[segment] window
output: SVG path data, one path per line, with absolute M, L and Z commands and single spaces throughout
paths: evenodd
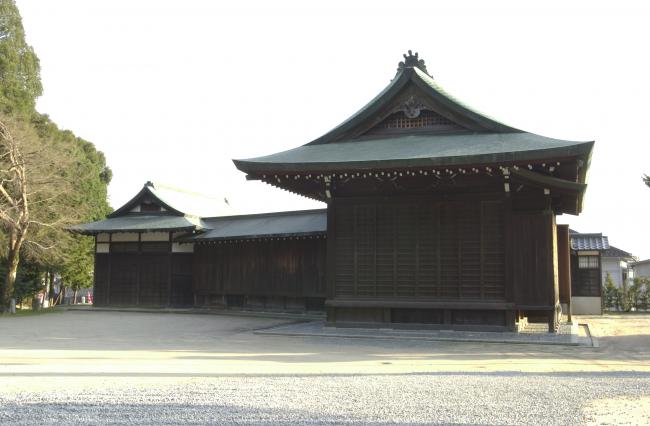
M 578 259 L 578 267 L 581 269 L 598 269 L 599 267 L 599 256 L 579 256 Z

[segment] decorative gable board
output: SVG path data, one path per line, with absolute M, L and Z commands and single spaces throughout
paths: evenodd
M 457 116 L 441 105 L 425 91 L 412 82 L 409 82 L 387 102 L 385 106 L 373 117 L 359 124 L 332 142 L 363 138 L 367 136 L 426 133 L 446 133 L 476 131 L 480 129 Z

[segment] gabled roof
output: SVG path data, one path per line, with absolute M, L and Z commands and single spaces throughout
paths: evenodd
M 155 184 L 149 181 L 143 187 L 132 199 L 109 215 L 108 218 L 122 216 L 130 212 L 144 201 L 154 201 L 160 204 L 167 211 L 164 213 L 182 216 L 186 215 L 199 217 L 206 216 L 214 216 L 222 214 L 232 214 L 232 210 L 226 198 L 220 199 L 197 193 L 188 191 L 157 183 Z
M 158 215 L 134 214 L 124 216 L 109 218 L 103 220 L 85 224 L 78 225 L 68 228 L 72 232 L 85 235 L 94 235 L 100 233 L 129 232 L 148 232 L 177 231 L 179 232 L 201 230 L 205 226 L 199 218 L 191 216 Z
M 568 159 L 581 160 L 583 165 L 578 177 L 579 183 L 584 183 L 593 145 L 592 141 L 580 142 L 549 138 L 525 132 L 502 123 L 475 110 L 451 96 L 440 87 L 427 72 L 423 61 L 410 52 L 399 66 L 396 76 L 382 92 L 351 117 L 324 135 L 298 148 L 261 157 L 238 160 L 233 160 L 238 169 L 249 174 L 249 178 L 256 179 L 277 172 L 295 173 L 317 171 L 324 173 L 329 172 L 391 168 L 401 168 L 475 165 L 505 165 L 547 160 Z M 455 126 L 451 131 L 448 127 L 411 129 L 379 133 L 372 130 L 386 119 L 394 115 L 397 110 L 401 114 L 411 113 L 416 119 L 422 111 L 430 111 Z
M 610 247 L 608 240 L 608 237 L 602 235 L 602 233 L 570 233 L 571 247 L 573 250 L 586 251 L 590 251 L 592 250 L 597 251 L 609 249 Z
M 413 55 L 410 50 L 408 56 L 404 55 L 405 61 L 401 62 L 396 75 L 386 88 L 360 110 L 345 121 L 324 135 L 309 143 L 311 145 L 330 143 L 348 139 L 356 139 L 360 133 L 354 131 L 367 120 L 376 118 L 377 114 L 381 114 L 410 83 L 414 86 L 426 97 L 421 99 L 428 101 L 426 106 L 432 109 L 437 113 L 473 132 L 512 133 L 522 132 L 521 130 L 508 126 L 475 110 L 447 93 L 427 72 L 423 60 L 419 59 L 417 53 Z
M 68 229 L 72 232 L 89 235 L 100 233 L 123 232 L 178 231 L 196 231 L 206 228 L 200 217 L 204 216 L 208 217 L 223 214 L 231 214 L 232 210 L 226 198 L 222 200 L 200 194 L 182 190 L 169 186 L 147 182 L 143 187 L 132 199 L 100 221 L 74 226 Z M 152 212 L 139 211 L 138 207 L 144 203 L 154 203 L 159 205 L 165 210 Z
M 619 258 L 628 259 L 632 259 L 634 258 L 632 254 L 616 247 L 611 245 L 610 244 L 609 248 L 603 251 L 602 256 L 605 257 Z
M 326 234 L 327 221 L 325 208 L 314 210 L 292 211 L 221 217 L 209 218 L 204 219 L 205 226 L 208 230 L 206 232 L 182 239 L 185 242 L 204 242 L 221 240 L 284 237 L 304 237 Z

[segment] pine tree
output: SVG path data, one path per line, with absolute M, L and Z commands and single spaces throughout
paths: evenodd
M 616 308 L 620 309 L 620 304 L 618 303 L 619 295 L 619 290 L 614 283 L 611 274 L 607 271 L 605 282 L 603 286 L 604 304 L 605 308 L 610 309 Z
M 24 30 L 21 17 L 14 0 L 0 0 L 0 111 L 5 113 L 20 114 L 30 114 L 34 109 L 36 98 L 42 94 L 42 86 L 40 78 L 40 66 L 39 61 L 32 47 L 26 43 Z
M 112 175 L 101 152 L 97 151 L 93 144 L 75 136 L 72 132 L 60 129 L 45 115 L 35 111 L 36 98 L 42 94 L 39 61 L 31 46 L 27 44 L 20 14 L 13 0 L 0 0 L 0 259 L 6 267 L 4 279 L 0 278 L 0 312 L 8 306 L 9 299 L 17 294 L 14 290 L 19 264 L 27 262 L 30 268 L 40 269 L 48 277 L 67 270 L 74 286 L 88 286 L 88 279 L 80 280 L 81 273 L 71 273 L 76 267 L 80 271 L 92 270 L 92 245 L 65 230 L 70 224 L 102 219 L 110 210 L 107 200 L 107 187 Z

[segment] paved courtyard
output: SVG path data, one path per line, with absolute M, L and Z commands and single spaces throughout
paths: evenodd
M 246 424 L 369 424 L 407 423 L 460 424 L 647 424 L 650 414 L 650 315 L 614 316 L 582 318 L 598 336 L 599 348 L 560 346 L 275 336 L 255 334 L 255 330 L 281 325 L 288 320 L 233 316 L 71 311 L 24 317 L 0 317 L 0 424 L 203 424 L 207 423 Z

